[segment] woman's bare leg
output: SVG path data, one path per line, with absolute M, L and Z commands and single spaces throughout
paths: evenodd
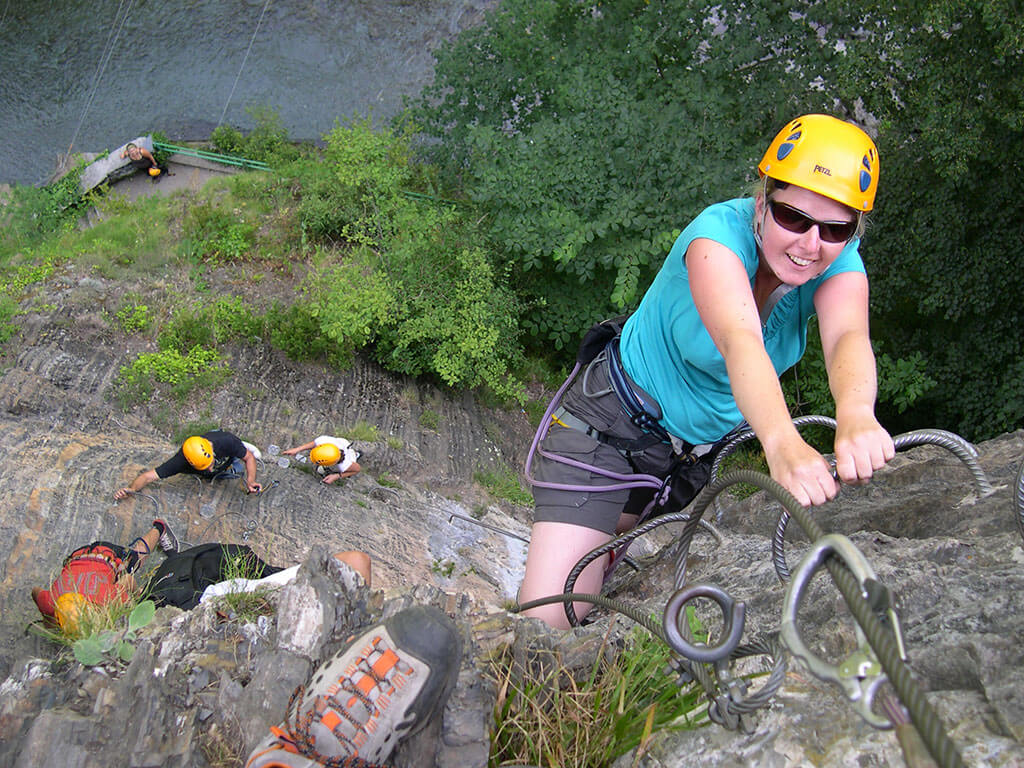
M 612 539 L 608 533 L 568 523 L 541 521 L 533 524 L 524 578 L 519 591 L 519 604 L 539 598 L 563 593 L 566 579 L 569 573 L 583 555 Z M 600 592 L 608 559 L 606 555 L 590 563 L 579 576 L 572 590 L 577 593 L 595 594 Z M 569 624 L 565 612 L 564 603 L 559 602 L 523 611 L 524 615 L 541 619 L 554 628 L 569 629 Z M 574 602 L 574 609 L 578 618 L 584 617 L 593 607 L 589 602 Z

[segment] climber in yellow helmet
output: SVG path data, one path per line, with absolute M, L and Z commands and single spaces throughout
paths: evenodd
M 746 422 L 760 440 L 771 475 L 804 505 L 820 505 L 838 493 L 828 462 L 800 436 L 791 418 L 778 377 L 804 354 L 808 320 L 816 314 L 837 424 L 834 447 L 837 473 L 843 483 L 864 483 L 895 454 L 893 440 L 875 418 L 876 368 L 868 331 L 868 282 L 859 250 L 865 216 L 873 209 L 879 177 L 879 155 L 873 140 L 858 126 L 828 115 L 810 114 L 793 119 L 780 130 L 757 166 L 759 179 L 750 196 L 717 203 L 703 210 L 679 236 L 636 311 L 621 326 L 621 335 L 596 344 L 602 351 L 588 362 L 581 353 L 581 369 L 540 438 L 531 477 L 536 509 L 520 602 L 560 593 L 578 558 L 636 524 L 638 512 L 650 513 L 654 490 L 622 488 L 623 475 L 678 480 L 692 468 L 704 471 L 692 480 L 692 497 L 709 479 L 703 459 L 728 433 Z M 599 593 L 607 556 L 591 563 L 574 584 L 575 593 Z M 557 627 L 569 626 L 562 603 L 526 611 Z M 591 605 L 576 603 L 578 617 Z
M 322 482 L 329 485 L 340 479 L 351 477 L 361 471 L 361 466 L 356 462 L 359 455 L 350 441 L 344 438 L 326 435 L 322 435 L 307 443 L 284 451 L 282 455 L 295 455 L 303 451 L 309 450 L 309 460 L 316 465 L 318 474 L 322 475 Z
M 259 493 L 262 488 L 256 480 L 258 449 L 229 432 L 215 429 L 200 435 L 188 437 L 174 456 L 155 468 L 141 472 L 130 485 L 119 489 L 114 493 L 114 498 L 120 500 L 141 489 L 153 481 L 184 473 L 212 479 L 225 479 L 240 478 L 247 493 Z

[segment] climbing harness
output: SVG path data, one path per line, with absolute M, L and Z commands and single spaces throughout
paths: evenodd
M 805 663 L 813 675 L 840 687 L 857 712 L 875 728 L 894 728 L 909 764 L 920 765 L 922 746 L 944 768 L 963 765 L 962 758 L 907 667 L 903 636 L 890 590 L 880 583 L 864 555 L 843 535 L 826 533 L 786 489 L 762 473 L 742 469 L 719 478 L 720 461 L 741 442 L 754 438 L 751 430 L 742 430 L 717 454 L 710 482 L 686 510 L 656 517 L 584 555 L 566 578 L 564 593 L 521 604 L 517 610 L 561 602 L 571 625 L 579 625 L 572 603 L 585 601 L 623 613 L 638 622 L 671 647 L 675 654 L 672 664 L 681 685 L 697 680 L 709 698 L 709 718 L 727 727 L 750 732 L 749 714 L 769 703 L 785 678 L 787 650 Z M 739 483 L 753 484 L 774 496 L 784 506 L 772 542 L 773 563 L 781 581 L 787 584 L 780 631 L 741 645 L 746 606 L 715 585 L 686 583 L 686 564 L 692 540 L 705 512 L 725 489 Z M 641 612 L 607 597 L 572 592 L 577 578 L 591 562 L 657 527 L 672 522 L 685 522 L 672 554 L 676 559 L 675 586 L 659 626 Z M 796 623 L 810 578 L 820 569 L 826 567 L 853 615 L 858 648 L 836 665 L 819 658 L 805 646 Z M 930 443 L 951 451 L 969 468 L 981 497 L 995 492 L 977 461 L 977 450 L 959 436 L 940 430 L 921 430 L 894 437 L 897 450 Z M 724 617 L 720 641 L 711 646 L 693 641 L 684 609 L 698 597 L 716 602 Z M 739 657 L 752 655 L 768 655 L 773 668 L 766 682 L 752 695 L 745 680 L 733 677 L 728 666 Z M 791 575 L 782 552 L 788 519 L 795 518 L 813 544 Z M 1016 478 L 1017 526 L 1024 537 L 1024 463 Z M 811 416 L 794 422 L 835 425 L 829 417 Z M 895 700 L 883 683 L 891 684 Z

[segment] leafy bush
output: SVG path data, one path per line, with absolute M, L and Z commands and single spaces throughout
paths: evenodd
M 159 352 L 142 354 L 131 363 L 120 368 L 117 381 L 117 395 L 124 408 L 142 402 L 151 395 L 158 383 L 166 384 L 178 399 L 183 399 L 196 388 L 211 387 L 224 380 L 230 372 L 221 362 L 218 351 L 195 346 L 184 355 L 176 349 L 170 349 Z
M 517 301 L 478 245 L 474 228 L 456 207 L 406 194 L 406 187 L 422 179 L 425 172 L 410 164 L 408 135 L 374 131 L 368 119 L 345 128 L 339 125 L 329 134 L 325 156 L 334 176 L 332 205 L 346 212 L 331 224 L 331 233 L 352 245 L 342 264 L 325 269 L 309 281 L 310 311 L 343 360 L 359 349 L 368 348 L 386 368 L 411 375 L 433 374 L 450 387 L 488 387 L 504 398 L 521 399 L 523 389 L 510 372 L 519 359 Z
M 197 301 L 176 311 L 168 323 L 162 328 L 158 340 L 161 349 L 185 352 L 198 346 L 215 347 L 233 340 L 244 340 L 262 333 L 263 321 L 238 297 L 224 297 L 211 301 Z
M 270 341 L 274 347 L 283 351 L 292 359 L 301 361 L 324 360 L 340 367 L 348 363 L 348 359 L 339 349 L 330 337 L 323 333 L 319 320 L 314 313 L 315 307 L 306 301 L 298 301 L 285 307 L 276 301 L 267 312 L 264 318 Z
M 72 230 L 83 211 L 85 201 L 80 188 L 81 174 L 87 164 L 82 158 L 64 177 L 42 188 L 18 185 L 12 186 L 7 204 L 0 209 L 0 263 L 5 263 L 14 253 L 37 245 L 49 235 Z
M 293 160 L 301 154 L 301 150 L 289 140 L 287 131 L 282 124 L 278 112 L 270 106 L 251 106 L 246 108 L 246 112 L 255 124 L 253 128 L 247 135 L 232 126 L 218 126 L 211 134 L 210 140 L 216 150 L 224 154 L 239 156 L 276 166 Z
M 220 263 L 240 261 L 255 245 L 256 225 L 252 220 L 247 221 L 235 211 L 229 211 L 214 202 L 207 200 L 193 202 L 187 209 L 183 224 L 183 248 L 189 258 L 197 260 L 208 260 Z
M 116 312 L 115 316 L 123 331 L 127 333 L 145 332 L 149 328 L 152 321 L 149 311 L 149 306 L 142 304 L 125 304 Z

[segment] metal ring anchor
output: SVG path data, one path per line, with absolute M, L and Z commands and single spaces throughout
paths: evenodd
M 817 678 L 833 682 L 841 687 L 859 715 L 872 726 L 881 729 L 893 728 L 893 722 L 872 712 L 873 698 L 880 685 L 887 679 L 859 624 L 854 626 L 859 648 L 838 665 L 830 664 L 815 655 L 804 645 L 796 625 L 797 610 L 808 584 L 816 571 L 820 569 L 830 555 L 835 555 L 848 567 L 861 585 L 862 594 L 867 596 L 863 585 L 868 579 L 877 580 L 870 563 L 849 539 L 839 534 L 828 534 L 815 542 L 792 576 L 784 599 L 780 637 L 792 654 L 802 660 Z
M 728 658 L 739 644 L 743 632 L 745 620 L 745 603 L 736 601 L 722 589 L 713 585 L 696 584 L 677 590 L 668 601 L 663 618 L 663 626 L 668 644 L 678 653 L 691 660 L 712 664 Z M 718 604 L 723 613 L 723 639 L 718 645 L 712 646 L 701 645 L 697 646 L 685 639 L 679 628 L 679 620 L 686 621 L 684 610 L 686 604 L 698 597 L 709 598 Z

